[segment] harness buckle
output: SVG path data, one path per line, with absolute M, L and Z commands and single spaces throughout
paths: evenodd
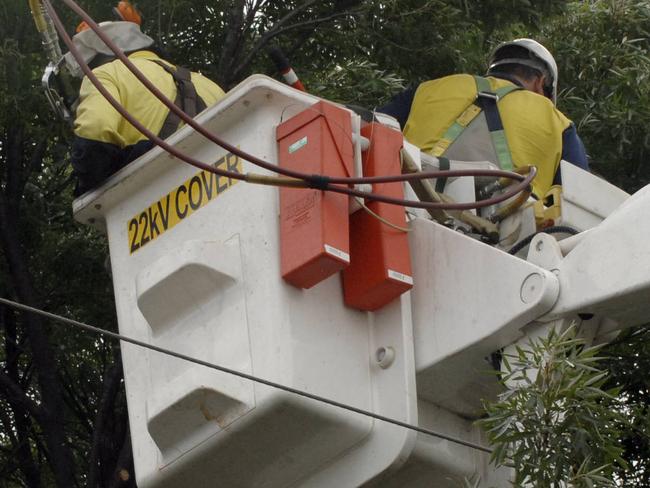
M 486 98 L 491 99 L 497 102 L 499 101 L 499 97 L 496 93 L 481 91 L 480 90 L 477 94 L 477 99 L 480 98 Z

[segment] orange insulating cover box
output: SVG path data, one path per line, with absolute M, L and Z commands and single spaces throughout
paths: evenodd
M 283 278 L 296 287 L 309 288 L 346 267 L 350 263 L 349 246 L 349 204 L 347 195 L 313 189 L 280 188 L 280 226 L 281 272 Z M 351 114 L 346 110 L 324 102 L 319 102 L 278 126 L 276 132 L 280 166 L 305 173 L 341 177 L 351 176 L 353 169 L 353 152 Z
M 408 238 L 407 233 L 389 226 L 382 222 L 376 217 L 361 209 L 351 216 L 351 234 L 350 239 L 351 253 L 351 265 L 343 271 L 344 300 L 346 304 L 354 308 L 368 311 L 377 310 L 413 287 Z M 403 138 L 400 132 L 383 125 L 373 123 L 362 128 L 361 134 L 370 140 L 369 150 L 364 154 L 364 176 L 401 175 L 400 151 Z M 366 201 L 366 206 L 383 219 L 401 228 L 406 226 L 404 207 L 380 202 Z M 402 182 L 377 184 L 373 185 L 373 193 L 400 199 L 404 198 Z

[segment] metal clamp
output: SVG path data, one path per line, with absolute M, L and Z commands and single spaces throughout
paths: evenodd
M 477 99 L 480 98 L 487 98 L 495 100 L 497 103 L 499 100 L 499 96 L 495 93 L 481 91 L 477 93 Z

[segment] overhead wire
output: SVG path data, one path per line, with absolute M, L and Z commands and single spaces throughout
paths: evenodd
M 462 210 L 490 206 L 508 199 L 526 189 L 537 173 L 533 168 L 526 177 L 512 172 L 496 170 L 431 171 L 409 174 L 367 177 L 334 177 L 301 173 L 274 165 L 244 151 L 223 140 L 190 117 L 155 87 L 146 77 L 110 39 L 84 10 L 72 0 L 62 1 L 83 19 L 103 42 L 114 52 L 117 57 L 151 93 L 187 124 L 209 140 L 238 156 L 265 169 L 281 174 L 287 178 L 280 178 L 250 173 L 245 175 L 213 167 L 182 153 L 151 132 L 132 116 L 108 91 L 94 75 L 79 53 L 49 0 L 42 0 L 60 35 L 84 73 L 98 90 L 119 113 L 154 143 L 176 157 L 196 167 L 219 175 L 255 183 L 280 186 L 306 187 L 335 192 L 396 205 L 418 208 L 436 208 Z M 479 202 L 457 203 L 442 203 L 413 201 L 393 198 L 362 191 L 342 185 L 385 183 L 444 177 L 460 177 L 463 176 L 476 176 L 501 177 L 519 181 L 504 193 Z
M 54 321 L 70 325 L 97 334 L 128 343 L 205 367 L 238 377 L 335 407 L 365 416 L 424 434 L 488 453 L 493 451 L 482 445 L 411 424 L 321 396 L 245 373 L 161 347 L 130 337 L 72 319 L 4 298 L 0 296 L 0 303 L 18 310 L 39 315 Z

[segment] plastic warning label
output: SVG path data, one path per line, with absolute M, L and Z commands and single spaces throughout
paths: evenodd
M 222 194 L 239 181 L 203 170 L 193 176 L 151 205 L 131 218 L 127 223 L 127 229 L 130 254 L 132 254 L 144 246 L 189 217 L 195 212 Z M 242 161 L 236 156 L 230 153 L 218 160 L 213 166 L 235 172 L 242 173 Z

